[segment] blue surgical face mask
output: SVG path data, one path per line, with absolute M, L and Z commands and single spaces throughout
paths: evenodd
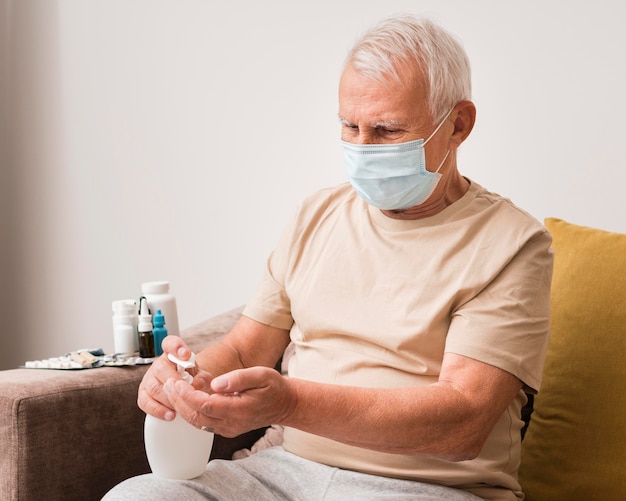
M 424 147 L 446 121 L 452 109 L 428 138 L 395 144 L 355 144 L 341 141 L 344 153 L 344 166 L 350 182 L 357 193 L 369 204 L 380 209 L 387 210 L 405 209 L 421 204 L 427 200 L 434 191 L 442 175 L 438 172 L 450 154 L 449 150 L 435 172 L 426 171 Z

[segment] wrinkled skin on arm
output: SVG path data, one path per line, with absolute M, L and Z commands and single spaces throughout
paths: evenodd
M 385 452 L 409 454 L 426 454 L 450 460 L 464 460 L 476 457 L 499 417 L 521 389 L 522 383 L 514 376 L 500 369 L 467 357 L 451 353 L 445 354 L 439 381 L 427 387 L 379 389 L 323 384 L 286 377 L 272 369 L 289 342 L 288 332 L 243 317 L 223 341 L 200 352 L 197 357 L 198 369 L 191 386 L 180 378 L 173 363 L 162 357 L 146 375 L 140 388 L 139 405 L 143 410 L 161 418 L 170 419 L 177 413 L 197 428 L 205 426 L 226 437 L 230 437 L 271 424 L 281 424 L 356 446 Z M 163 350 L 183 358 L 189 357 L 189 350 L 180 339 L 168 339 Z

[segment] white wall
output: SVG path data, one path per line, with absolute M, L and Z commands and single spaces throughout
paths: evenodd
M 2 255 L 0 369 L 83 347 L 112 348 L 110 301 L 138 295 L 141 281 L 168 278 L 177 297 L 182 328 L 245 302 L 260 278 L 264 262 L 299 199 L 313 190 L 343 181 L 336 114 L 336 86 L 344 55 L 358 35 L 379 18 L 399 12 L 425 13 L 444 24 L 463 41 L 473 64 L 477 126 L 460 154 L 460 168 L 467 176 L 512 199 L 539 219 L 552 215 L 580 224 L 626 233 L 623 187 L 626 183 L 624 127 L 626 75 L 624 8 L 619 0 L 593 2 L 466 0 L 359 0 L 300 2 L 284 0 L 217 2 L 201 0 L 0 0 L 1 60 L 10 87 L 1 94 L 11 125 L 0 146 L 12 146 L 2 157 Z

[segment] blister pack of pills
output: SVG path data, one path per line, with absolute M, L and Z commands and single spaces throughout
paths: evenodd
M 53 369 L 70 370 L 89 369 L 107 366 L 123 366 L 144 365 L 152 363 L 155 358 L 143 358 L 135 355 L 123 354 L 119 354 L 105 355 L 101 349 L 95 350 L 77 350 L 61 356 L 40 360 L 27 361 L 22 367 L 33 369 Z

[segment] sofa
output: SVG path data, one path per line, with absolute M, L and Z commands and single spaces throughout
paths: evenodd
M 525 413 L 530 419 L 523 443 L 520 479 L 528 501 L 585 500 L 624 500 L 626 486 L 626 235 L 580 226 L 551 217 L 544 222 L 554 237 L 555 265 L 552 293 L 551 337 L 546 360 L 542 389 Z M 134 366 L 76 370 L 15 369 L 0 371 L 0 443 L 3 449 L 0 459 L 0 499 L 4 501 L 25 500 L 98 500 L 109 489 L 123 479 L 149 471 L 143 444 L 143 413 L 136 407 L 136 392 L 147 366 Z M 241 313 L 241 308 L 236 308 L 183 331 L 181 335 L 194 351 L 216 341 L 234 324 Z M 230 458 L 235 451 L 250 447 L 265 431 L 256 430 L 233 440 L 216 436 L 211 458 Z

